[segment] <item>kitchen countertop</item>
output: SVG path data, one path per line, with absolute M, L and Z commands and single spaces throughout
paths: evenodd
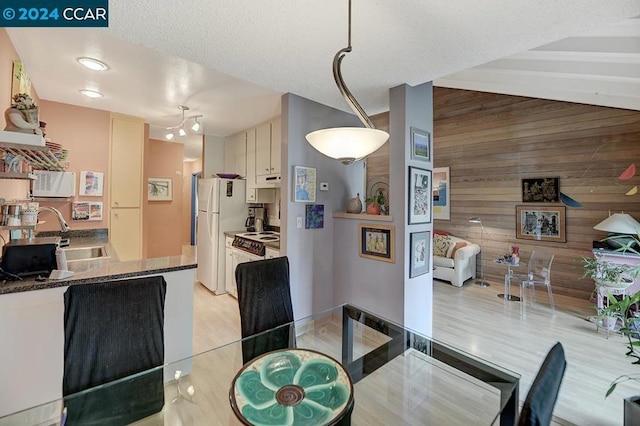
M 193 256 L 174 256 L 128 261 L 119 261 L 114 251 L 109 244 L 106 236 L 70 237 L 70 243 L 69 248 L 77 248 L 95 246 L 105 246 L 106 252 L 111 257 L 86 260 L 68 261 L 68 269 L 74 272 L 74 276 L 60 280 L 54 280 L 36 281 L 34 276 L 20 281 L 12 281 L 0 282 L 0 295 L 5 294 L 85 284 L 101 282 L 147 275 L 155 273 L 161 273 L 196 268 L 197 264 Z

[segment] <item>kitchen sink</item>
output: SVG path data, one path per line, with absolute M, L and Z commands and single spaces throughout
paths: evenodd
M 105 246 L 93 246 L 91 247 L 65 248 L 63 249 L 65 253 L 67 262 L 79 261 L 84 260 L 91 260 L 111 257 L 107 253 Z

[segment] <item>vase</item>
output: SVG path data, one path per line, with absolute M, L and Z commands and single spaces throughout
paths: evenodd
M 356 197 L 352 198 L 347 202 L 346 211 L 349 213 L 356 213 L 358 214 L 362 212 L 362 203 L 359 197 L 359 192 Z
M 640 395 L 636 395 L 624 399 L 624 426 L 640 426 Z
M 366 209 L 366 213 L 372 215 L 380 215 L 381 213 L 380 205 L 375 202 L 371 202 L 367 205 Z

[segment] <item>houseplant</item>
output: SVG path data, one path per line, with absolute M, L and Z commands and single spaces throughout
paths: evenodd
M 640 264 L 634 266 L 606 261 L 600 256 L 596 254 L 594 258 L 582 257 L 583 274 L 581 278 L 589 277 L 593 279 L 597 285 L 618 288 L 624 288 L 633 283 L 640 273 Z
M 373 194 L 365 199 L 365 202 L 367 206 L 366 211 L 367 214 L 380 215 L 381 211 L 386 212 L 386 198 L 382 190 L 380 190 L 375 194 Z
M 626 356 L 633 358 L 631 364 L 640 365 L 640 311 L 637 309 L 640 304 L 640 291 L 631 296 L 626 294 L 619 300 L 612 295 L 608 295 L 608 306 L 604 308 L 600 315 L 613 316 L 620 320 L 622 325 L 620 331 L 627 339 L 627 349 Z M 640 418 L 640 394 L 624 398 L 624 422 L 625 426 L 637 425 Z M 640 372 L 618 376 L 610 385 L 605 395 L 606 398 L 613 393 L 618 384 L 630 381 L 636 381 L 640 382 Z

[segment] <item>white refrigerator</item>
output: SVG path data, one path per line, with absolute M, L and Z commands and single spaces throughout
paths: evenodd
M 196 253 L 197 259 L 196 279 L 217 295 L 225 293 L 225 232 L 243 230 L 247 214 L 247 205 L 245 201 L 245 181 L 215 178 L 198 180 L 198 205 Z

